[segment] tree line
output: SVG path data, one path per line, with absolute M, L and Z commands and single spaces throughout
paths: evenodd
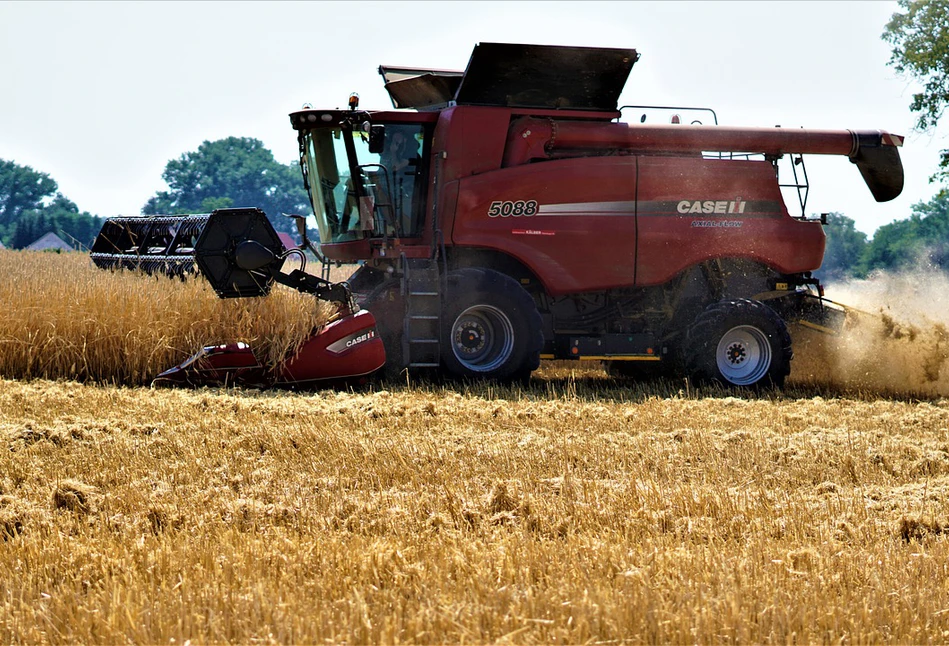
M 277 230 L 293 233 L 293 223 L 281 213 L 311 213 L 297 163 L 280 164 L 258 139 L 231 137 L 219 141 L 204 141 L 197 149 L 167 163 L 162 176 L 169 188 L 148 199 L 141 211 L 145 214 L 200 213 L 233 206 L 256 206 L 265 211 Z M 856 229 L 854 221 L 839 212 L 828 216 L 826 257 L 819 274 L 827 278 L 865 276 L 876 269 L 895 270 L 922 263 L 945 270 L 949 269 L 949 189 L 944 189 L 929 201 L 914 205 L 908 218 L 882 226 L 870 238 Z M 909 109 L 917 115 L 917 131 L 933 131 L 949 103 L 949 0 L 898 0 L 899 9 L 885 26 L 881 38 L 893 46 L 888 64 L 901 75 L 919 83 L 922 91 L 915 93 Z M 103 220 L 82 210 L 59 192 L 56 182 L 48 175 L 6 160 L 0 160 L 0 239 L 6 247 L 23 248 L 48 231 L 59 233 L 68 240 L 89 247 Z M 949 150 L 942 150 L 940 168 L 930 177 L 931 182 L 949 182 Z
M 231 137 L 220 140 L 203 142 L 197 149 L 168 162 L 162 176 L 169 188 L 149 198 L 141 208 L 141 214 L 167 214 L 206 213 L 221 208 L 250 206 L 262 208 L 278 231 L 296 234 L 295 224 L 282 213 L 309 213 L 310 209 L 297 162 L 282 164 L 276 161 L 272 153 L 258 139 Z M 9 160 L 0 160 L 0 240 L 7 248 L 22 249 L 47 233 L 52 232 L 76 248 L 89 248 L 105 219 L 80 209 L 59 191 L 58 183 L 45 173 Z
M 930 200 L 913 205 L 910 218 L 897 221 L 878 227 L 871 239 L 863 232 L 856 229 L 854 220 L 839 213 L 829 213 L 825 229 L 827 241 L 824 260 L 819 273 L 826 280 L 836 280 L 848 278 L 863 278 L 877 270 L 896 271 L 925 267 L 949 271 L 949 190 L 942 190 Z
M 102 224 L 99 219 L 85 211 L 80 211 L 76 204 L 59 192 L 57 183 L 48 174 L 0 158 L 0 240 L 6 247 L 17 248 L 26 247 L 48 232 L 55 232 L 68 243 L 77 242 L 88 245 Z

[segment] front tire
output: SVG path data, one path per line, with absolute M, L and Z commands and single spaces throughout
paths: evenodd
M 725 386 L 754 389 L 772 387 L 781 388 L 790 371 L 790 363 L 793 355 L 790 336 L 784 322 L 776 312 L 762 302 L 745 299 L 719 301 L 707 307 L 696 319 L 687 332 L 686 341 L 686 363 L 689 376 L 701 383 L 718 383 Z
M 543 343 L 542 320 L 531 297 L 513 278 L 490 269 L 465 268 L 450 272 L 447 277 L 448 291 L 443 308 L 442 361 L 446 374 L 457 379 L 491 380 L 506 383 L 528 380 L 531 372 L 539 367 Z

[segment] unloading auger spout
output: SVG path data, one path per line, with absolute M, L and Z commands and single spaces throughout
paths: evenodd
M 681 125 L 662 124 L 654 125 L 619 123 L 608 124 L 576 122 L 561 122 L 553 126 L 553 121 L 523 116 L 514 125 L 509 136 L 505 164 L 510 166 L 559 154 L 569 154 L 573 151 L 608 148 L 651 154 L 684 154 L 711 151 L 726 153 L 749 153 L 779 157 L 786 154 L 844 155 L 856 165 L 876 201 L 885 202 L 896 198 L 903 191 L 904 173 L 899 153 L 904 138 L 881 130 L 842 130 Z

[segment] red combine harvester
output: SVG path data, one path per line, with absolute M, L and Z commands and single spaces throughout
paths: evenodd
M 303 240 L 324 263 L 361 263 L 347 282 L 335 285 L 302 272 L 280 273 L 286 251 L 261 213 L 251 209 L 217 211 L 210 215 L 115 218 L 106 222 L 91 254 L 101 267 L 131 266 L 180 274 L 196 264 L 222 297 L 264 295 L 274 280 L 341 304 L 336 322 L 314 332 L 312 353 L 291 357 L 275 371 L 252 373 L 243 363 L 257 365 L 251 349 L 226 346 L 206 350 L 162 378 L 209 384 L 225 377 L 248 383 L 289 384 L 383 372 L 428 371 L 458 379 L 525 380 L 543 359 L 604 361 L 612 375 L 678 375 L 740 387 L 781 386 L 790 370 L 792 351 L 788 325 L 798 324 L 833 334 L 846 312 L 826 299 L 813 272 L 821 266 L 826 241 L 821 222 L 804 217 L 807 184 L 802 154 L 843 155 L 856 165 L 877 202 L 894 199 L 902 191 L 901 137 L 878 131 L 723 127 L 711 109 L 618 107 L 618 97 L 638 56 L 635 50 L 484 43 L 476 45 L 465 71 L 379 67 L 395 109 L 365 112 L 354 94 L 347 109 L 304 109 L 289 115 L 300 145 L 300 164 L 319 230 L 319 250 Z M 788 187 L 799 192 L 801 216 L 790 215 L 783 196 Z M 674 113 L 668 124 L 646 124 L 646 113 Z M 623 110 L 645 111 L 637 123 L 622 122 Z M 683 122 L 682 114 L 696 113 L 712 123 Z M 783 184 L 778 171 L 788 161 L 793 179 Z

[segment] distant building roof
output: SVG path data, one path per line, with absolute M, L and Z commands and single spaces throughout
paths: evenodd
M 36 250 L 40 251 L 47 250 L 51 250 L 74 251 L 74 249 L 53 232 L 49 232 L 44 235 L 24 249 L 29 250 Z

